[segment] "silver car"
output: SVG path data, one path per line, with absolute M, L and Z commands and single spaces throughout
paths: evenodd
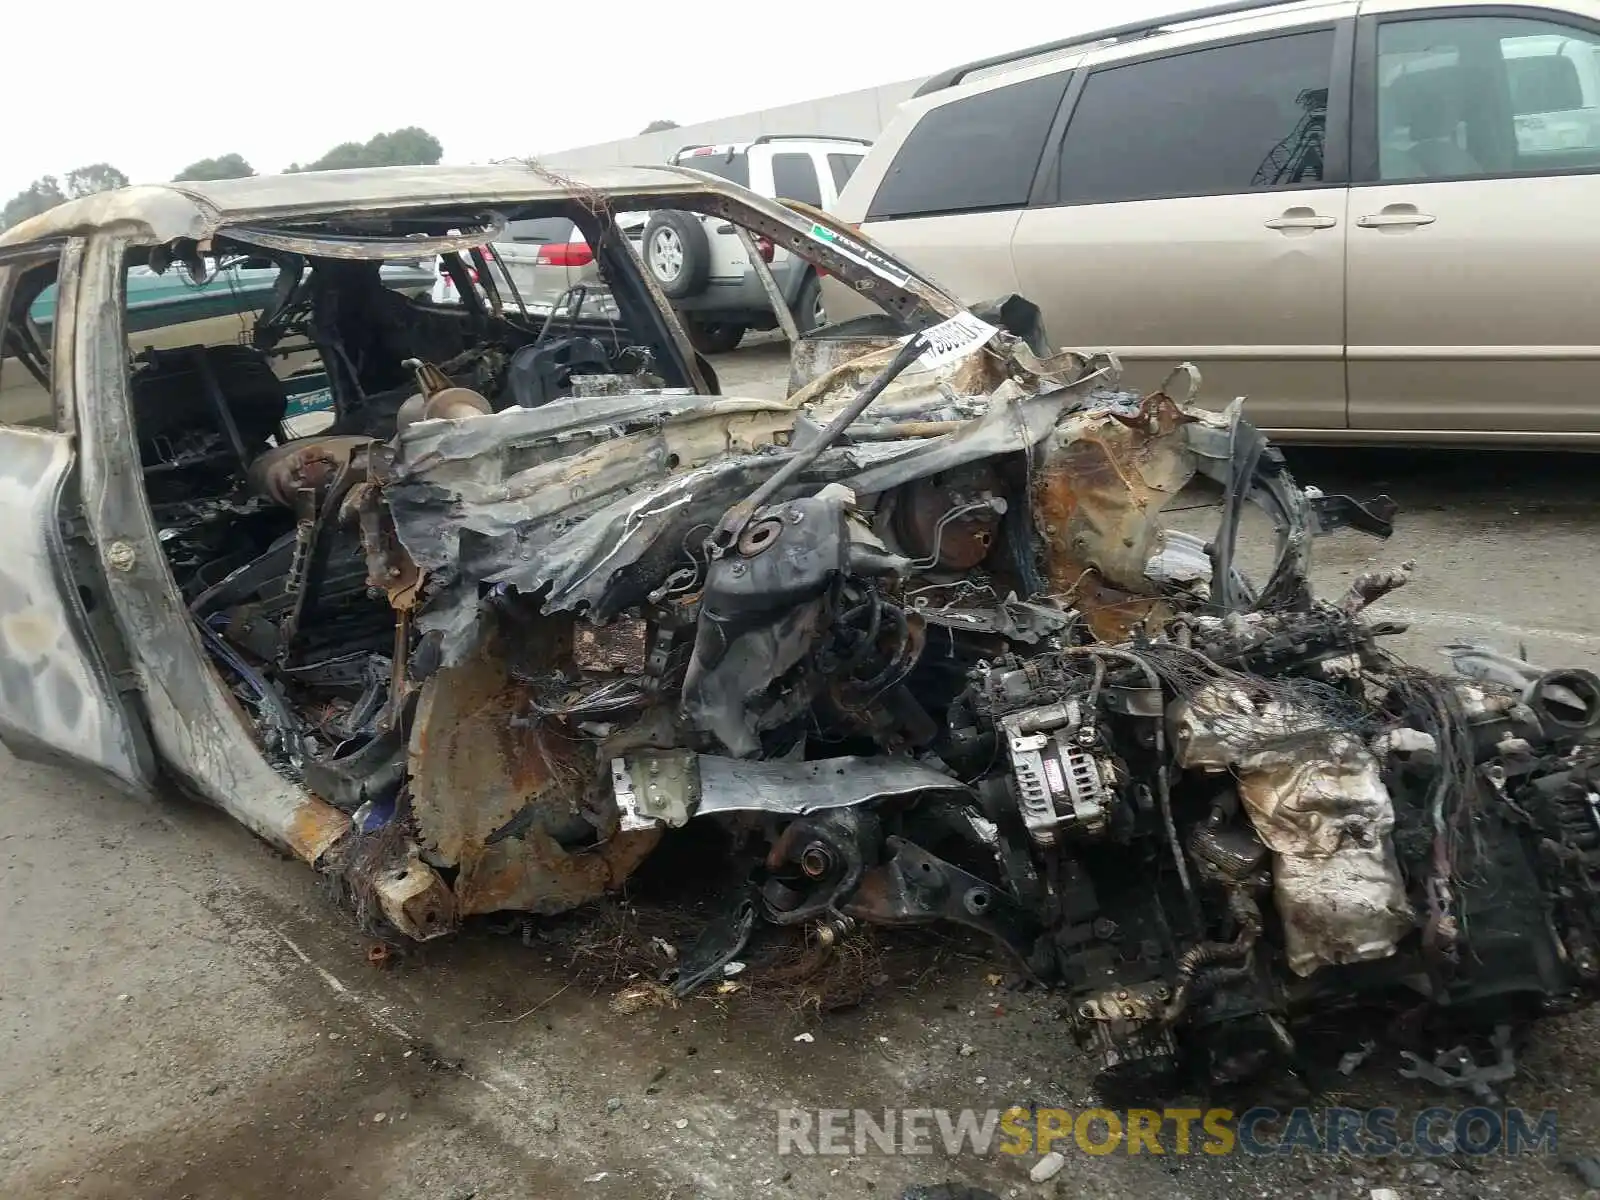
M 559 308 L 564 313 L 572 310 L 587 316 L 615 313 L 599 273 L 594 251 L 573 221 L 562 216 L 509 221 L 502 239 L 495 242 L 489 256 L 490 274 L 502 304 L 514 310 L 518 298 L 531 314 L 548 315 Z M 437 303 L 458 303 L 460 296 L 456 281 L 440 265 L 437 269 L 431 297 Z M 468 267 L 469 279 L 481 286 L 476 267 Z

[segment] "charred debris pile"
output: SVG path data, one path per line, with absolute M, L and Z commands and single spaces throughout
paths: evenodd
M 1238 1078 L 1291 1049 L 1298 1020 L 1389 995 L 1500 1020 L 1577 1006 L 1597 987 L 1600 858 L 1600 680 L 1585 670 L 1547 671 L 1464 647 L 1450 676 L 1405 665 L 1384 649 L 1380 599 L 1407 570 L 1362 576 L 1343 597 L 1315 598 L 1307 585 L 1313 538 L 1342 525 L 1385 536 L 1392 508 L 1303 490 L 1236 406 L 1220 414 L 1192 406 L 1183 375 L 1145 398 L 1116 390 L 1115 361 L 1066 353 L 1046 360 L 1002 332 L 962 354 L 936 353 L 927 334 L 818 343 L 800 356 L 789 401 L 709 397 L 599 377 L 536 409 L 436 399 L 392 439 L 333 447 L 335 463 L 295 490 L 307 513 L 332 513 L 390 631 L 385 648 L 346 663 L 342 688 L 261 671 L 251 702 L 287 769 L 354 817 L 354 832 L 331 858 L 403 933 L 431 938 L 478 912 L 561 913 L 619 888 L 663 839 L 699 822 L 722 827 L 739 887 L 678 964 L 677 992 L 704 987 L 767 926 L 800 927 L 831 943 L 864 926 L 955 922 L 994 937 L 1027 976 L 1065 990 L 1077 1036 L 1109 1073 L 1156 1072 L 1193 1053 L 1219 1078 Z M 1184 489 L 1217 493 L 1217 530 L 1204 539 L 1164 525 L 1163 512 Z M 1235 554 L 1249 508 L 1272 528 L 1271 561 L 1252 578 Z M 234 623 L 207 626 L 220 654 L 247 659 Z

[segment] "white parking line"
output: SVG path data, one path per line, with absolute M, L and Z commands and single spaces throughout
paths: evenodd
M 407 1043 L 417 1040 L 411 1032 L 388 1016 L 388 1008 L 346 986 L 341 980 L 316 962 L 280 928 L 272 926 L 272 931 L 305 965 L 315 972 L 333 993 L 341 999 L 354 1004 L 361 1009 L 370 1022 Z

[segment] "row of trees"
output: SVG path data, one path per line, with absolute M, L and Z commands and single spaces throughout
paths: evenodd
M 343 142 L 309 164 L 292 164 L 287 170 L 293 172 L 394 165 L 431 165 L 440 162 L 443 147 L 437 138 L 423 129 L 414 126 L 377 134 L 366 142 Z M 72 170 L 62 180 L 52 175 L 42 176 L 10 199 L 0 211 L 0 230 L 69 200 L 129 185 L 129 177 L 109 163 L 98 163 Z M 257 173 L 250 163 L 239 153 L 230 153 L 193 162 L 175 175 L 173 180 L 202 181 L 249 177 Z
M 67 200 L 125 186 L 130 182 L 126 175 L 109 163 L 97 163 L 69 171 L 63 180 L 51 175 L 41 177 L 10 199 L 0 211 L 0 228 L 4 228 L 49 209 Z

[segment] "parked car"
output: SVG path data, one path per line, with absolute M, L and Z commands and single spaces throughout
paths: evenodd
M 281 274 L 278 268 L 252 265 L 250 259 L 237 259 L 196 280 L 179 269 L 158 273 L 145 266 L 134 266 L 127 271 L 124 326 L 131 350 L 161 349 L 236 338 L 270 299 Z M 272 363 L 275 373 L 285 380 L 291 396 L 287 418 L 302 430 L 322 419 L 332 403 L 324 373 L 314 367 L 303 372 L 305 356 L 283 355 Z M 19 367 L 0 374 L 0 423 L 37 424 L 48 422 L 52 409 L 48 389 Z M 406 262 L 385 262 L 379 270 L 383 285 L 407 296 L 424 296 L 434 284 L 432 267 Z M 43 289 L 30 305 L 29 317 L 43 337 L 48 335 L 55 317 L 58 290 L 52 285 Z
M 643 234 L 643 255 L 654 279 L 685 319 L 691 337 L 702 352 L 715 354 L 736 348 L 747 329 L 772 329 L 778 324 L 772 303 L 750 266 L 747 251 L 730 223 L 710 216 L 666 211 L 653 215 Z M 731 181 L 768 197 L 830 211 L 871 144 L 860 139 L 825 136 L 766 135 L 749 142 L 683 147 L 670 161 Z M 801 333 L 825 324 L 818 275 L 787 249 L 762 241 L 757 250 L 768 263 Z
M 574 222 L 564 217 L 510 221 L 501 239 L 494 243 L 489 261 L 491 276 L 503 305 L 514 309 L 518 298 L 530 313 L 546 317 L 556 311 L 589 315 L 615 315 L 616 308 L 599 273 L 594 251 Z M 436 304 L 460 303 L 458 284 L 436 258 L 431 298 Z M 637 241 L 643 230 L 643 214 L 633 214 L 632 223 L 623 228 Z M 475 284 L 479 282 L 476 267 L 468 267 L 468 278 Z
M 570 218 L 554 217 L 509 222 L 502 238 L 493 246 L 510 277 L 510 283 L 531 312 L 546 313 L 576 285 L 600 286 L 594 252 Z M 437 270 L 431 299 L 440 304 L 460 301 L 454 281 L 443 270 Z M 504 276 L 497 274 L 495 281 L 507 305 L 513 302 Z
M 1052 337 L 1115 349 L 1135 382 L 1152 383 L 1174 357 L 1197 363 L 1213 404 L 1245 394 L 1252 417 L 1279 437 L 1308 441 L 1600 445 L 1600 342 L 1590 301 L 1600 171 L 1600 5 L 1587 0 L 1509 7 L 1473 0 L 1440 7 L 1415 0 L 1315 4 L 1236 3 L 1124 26 L 952 69 L 929 81 L 900 110 L 843 192 L 836 212 L 970 299 L 1016 290 L 1039 304 Z M 860 302 L 828 285 L 824 303 L 847 316 Z

